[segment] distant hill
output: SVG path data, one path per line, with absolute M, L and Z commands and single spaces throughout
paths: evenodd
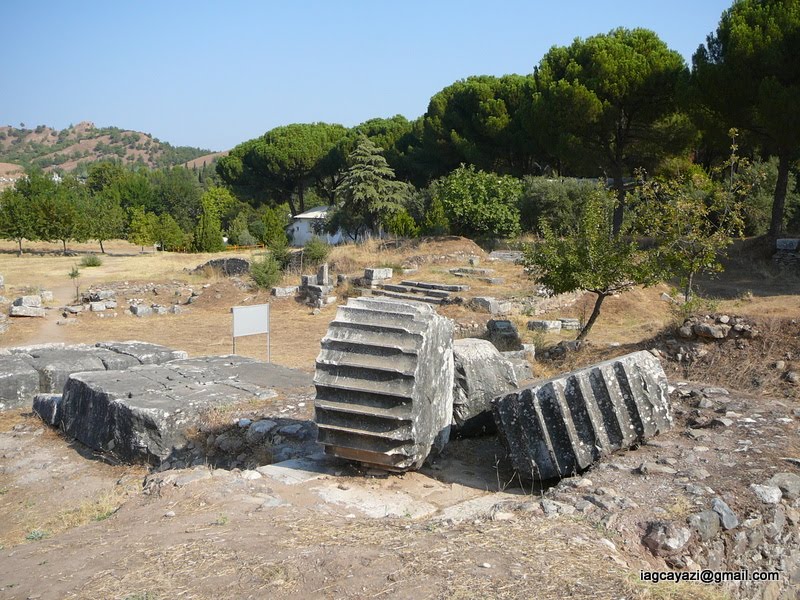
M 59 170 L 84 174 L 89 164 L 102 160 L 115 160 L 125 165 L 158 168 L 184 164 L 199 157 L 212 154 L 210 150 L 184 146 L 175 147 L 145 133 L 111 127 L 97 128 L 92 122 L 82 122 L 62 130 L 56 130 L 41 124 L 34 129 L 0 126 L 0 163 L 11 163 L 23 168 L 35 166 L 48 171 Z
M 210 165 L 220 158 L 228 155 L 230 151 L 226 150 L 227 151 L 216 152 L 200 156 L 184 163 L 180 165 L 190 169 L 201 169 L 206 166 Z

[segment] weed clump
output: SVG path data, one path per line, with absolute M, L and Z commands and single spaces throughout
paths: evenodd
M 98 267 L 102 265 L 102 259 L 98 256 L 94 254 L 91 254 L 86 256 L 81 260 L 80 265 L 84 267 Z

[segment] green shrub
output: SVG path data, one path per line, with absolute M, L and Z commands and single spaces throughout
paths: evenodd
M 325 242 L 319 237 L 313 237 L 304 247 L 303 261 L 305 266 L 313 267 L 322 263 L 326 260 L 330 252 L 330 245 Z
M 281 238 L 279 237 L 273 239 L 271 243 L 267 246 L 271 254 L 278 263 L 281 269 L 286 269 L 289 265 L 291 261 L 291 254 L 286 237 Z
M 91 255 L 84 256 L 80 263 L 84 267 L 98 267 L 102 265 L 102 259 L 98 256 L 93 254 L 89 254 Z
M 252 263 L 250 273 L 257 286 L 261 288 L 268 289 L 278 284 L 282 278 L 282 274 L 279 262 L 272 255 L 268 255 Z

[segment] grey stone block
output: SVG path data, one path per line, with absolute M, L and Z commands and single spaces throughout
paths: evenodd
M 527 322 L 527 326 L 529 330 L 540 331 L 560 331 L 562 328 L 562 322 L 558 320 L 532 320 Z
M 142 304 L 135 304 L 130 306 L 130 312 L 134 315 L 140 317 L 151 315 L 153 312 L 152 308 L 146 305 Z
M 64 348 L 66 349 L 52 349 L 36 350 L 31 352 L 31 365 L 38 371 L 40 383 L 39 388 L 41 392 L 60 394 L 70 374 L 85 371 L 104 371 L 106 368 L 98 353 L 90 350 Z
M 672 423 L 668 401 L 667 380 L 658 360 L 648 352 L 640 351 L 551 379 L 495 398 L 492 403 L 495 422 L 515 468 L 523 478 L 542 480 L 566 476 L 581 471 L 611 452 L 629 447 L 669 429 Z
M 322 286 L 328 286 L 331 284 L 329 274 L 329 268 L 328 263 L 324 263 L 318 268 L 316 280 L 316 284 Z
M 61 408 L 62 394 L 36 394 L 33 399 L 32 409 L 43 421 L 49 425 L 57 427 L 60 425 L 62 414 Z
M 100 301 L 96 301 L 98 302 L 91 302 L 89 306 L 90 306 L 90 311 L 93 312 L 101 312 L 107 309 L 106 304 L 107 303 Z
M 301 275 L 301 287 L 306 287 L 310 285 L 316 285 L 317 281 L 316 275 Z
M 366 268 L 364 272 L 364 278 L 368 280 L 382 280 L 391 279 L 393 275 L 393 268 Z
M 45 317 L 46 313 L 44 308 L 19 305 L 13 305 L 10 310 L 10 316 L 15 317 L 38 317 L 40 318 Z
M 483 312 L 487 312 L 492 315 L 501 315 L 511 313 L 512 306 L 510 302 L 498 300 L 493 297 L 474 297 L 469 302 L 470 308 Z
M 54 295 L 52 291 L 46 290 L 42 290 L 39 295 L 43 303 L 44 302 L 52 302 L 54 298 Z
M 30 363 L 31 357 L 24 354 L 0 356 L 0 410 L 4 410 L 28 406 L 32 398 L 39 390 L 39 374 Z
M 315 419 L 319 428 L 319 440 L 330 454 L 392 470 L 419 468 L 431 452 L 440 451 L 448 440 L 453 407 L 453 392 L 452 322 L 436 313 L 434 309 L 426 304 L 357 297 L 339 308 L 322 342 L 314 380 L 316 388 Z
M 519 382 L 527 381 L 534 378 L 534 374 L 530 363 L 527 358 L 511 357 L 506 357 L 513 369 L 516 377 Z
M 143 365 L 129 370 L 79 373 L 72 376 L 65 387 L 62 403 L 62 428 L 66 433 L 92 448 L 111 451 L 122 460 L 156 462 L 167 458 L 174 450 L 186 448 L 188 431 L 201 422 L 203 414 L 214 407 L 255 398 L 274 397 L 273 387 L 295 388 L 310 384 L 310 377 L 302 372 L 237 356 L 224 356 L 180 360 L 161 365 Z
M 464 292 L 470 289 L 470 285 L 458 284 L 447 284 L 432 282 L 415 281 L 407 280 L 401 281 L 401 285 L 407 286 L 415 288 L 435 290 L 451 292 Z
M 14 306 L 31 307 L 35 307 L 37 308 L 42 306 L 42 300 L 41 296 L 37 295 L 26 295 L 18 298 L 14 300 L 13 304 Z
M 800 248 L 800 239 L 793 238 L 784 238 L 776 240 L 776 250 L 793 252 Z
M 501 351 L 512 351 L 519 350 L 522 346 L 518 331 L 514 323 L 509 320 L 497 319 L 492 319 L 487 322 L 488 339 Z
M 185 351 L 172 349 L 165 346 L 141 341 L 130 340 L 122 342 L 101 342 L 96 344 L 96 347 L 106 349 L 118 354 L 125 355 L 132 357 L 142 364 L 160 364 L 176 360 L 187 359 L 188 355 Z
M 289 286 L 287 287 L 275 287 L 271 289 L 271 294 L 276 297 L 291 297 L 295 295 L 298 290 L 298 286 Z
M 489 432 L 494 432 L 495 428 L 491 412 L 491 401 L 494 397 L 507 392 L 517 387 L 518 381 L 512 364 L 502 356 L 492 343 L 486 340 L 471 338 L 455 340 L 453 347 L 454 366 L 453 415 L 453 424 L 460 435 L 473 435 Z
M 104 289 L 98 290 L 90 290 L 85 296 L 85 302 L 98 302 L 115 299 L 116 293 L 114 290 Z
M 572 330 L 576 331 L 581 329 L 581 323 L 579 319 L 575 318 L 562 318 L 558 319 L 561 323 L 561 330 Z

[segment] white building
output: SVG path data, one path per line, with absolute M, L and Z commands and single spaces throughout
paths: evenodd
M 321 228 L 324 223 L 330 206 L 320 206 L 304 212 L 293 217 L 292 221 L 286 230 L 287 234 L 290 239 L 290 243 L 294 246 L 303 246 L 315 236 L 320 237 L 329 244 L 334 245 L 342 242 L 344 236 L 340 230 L 333 234 L 324 233 Z

